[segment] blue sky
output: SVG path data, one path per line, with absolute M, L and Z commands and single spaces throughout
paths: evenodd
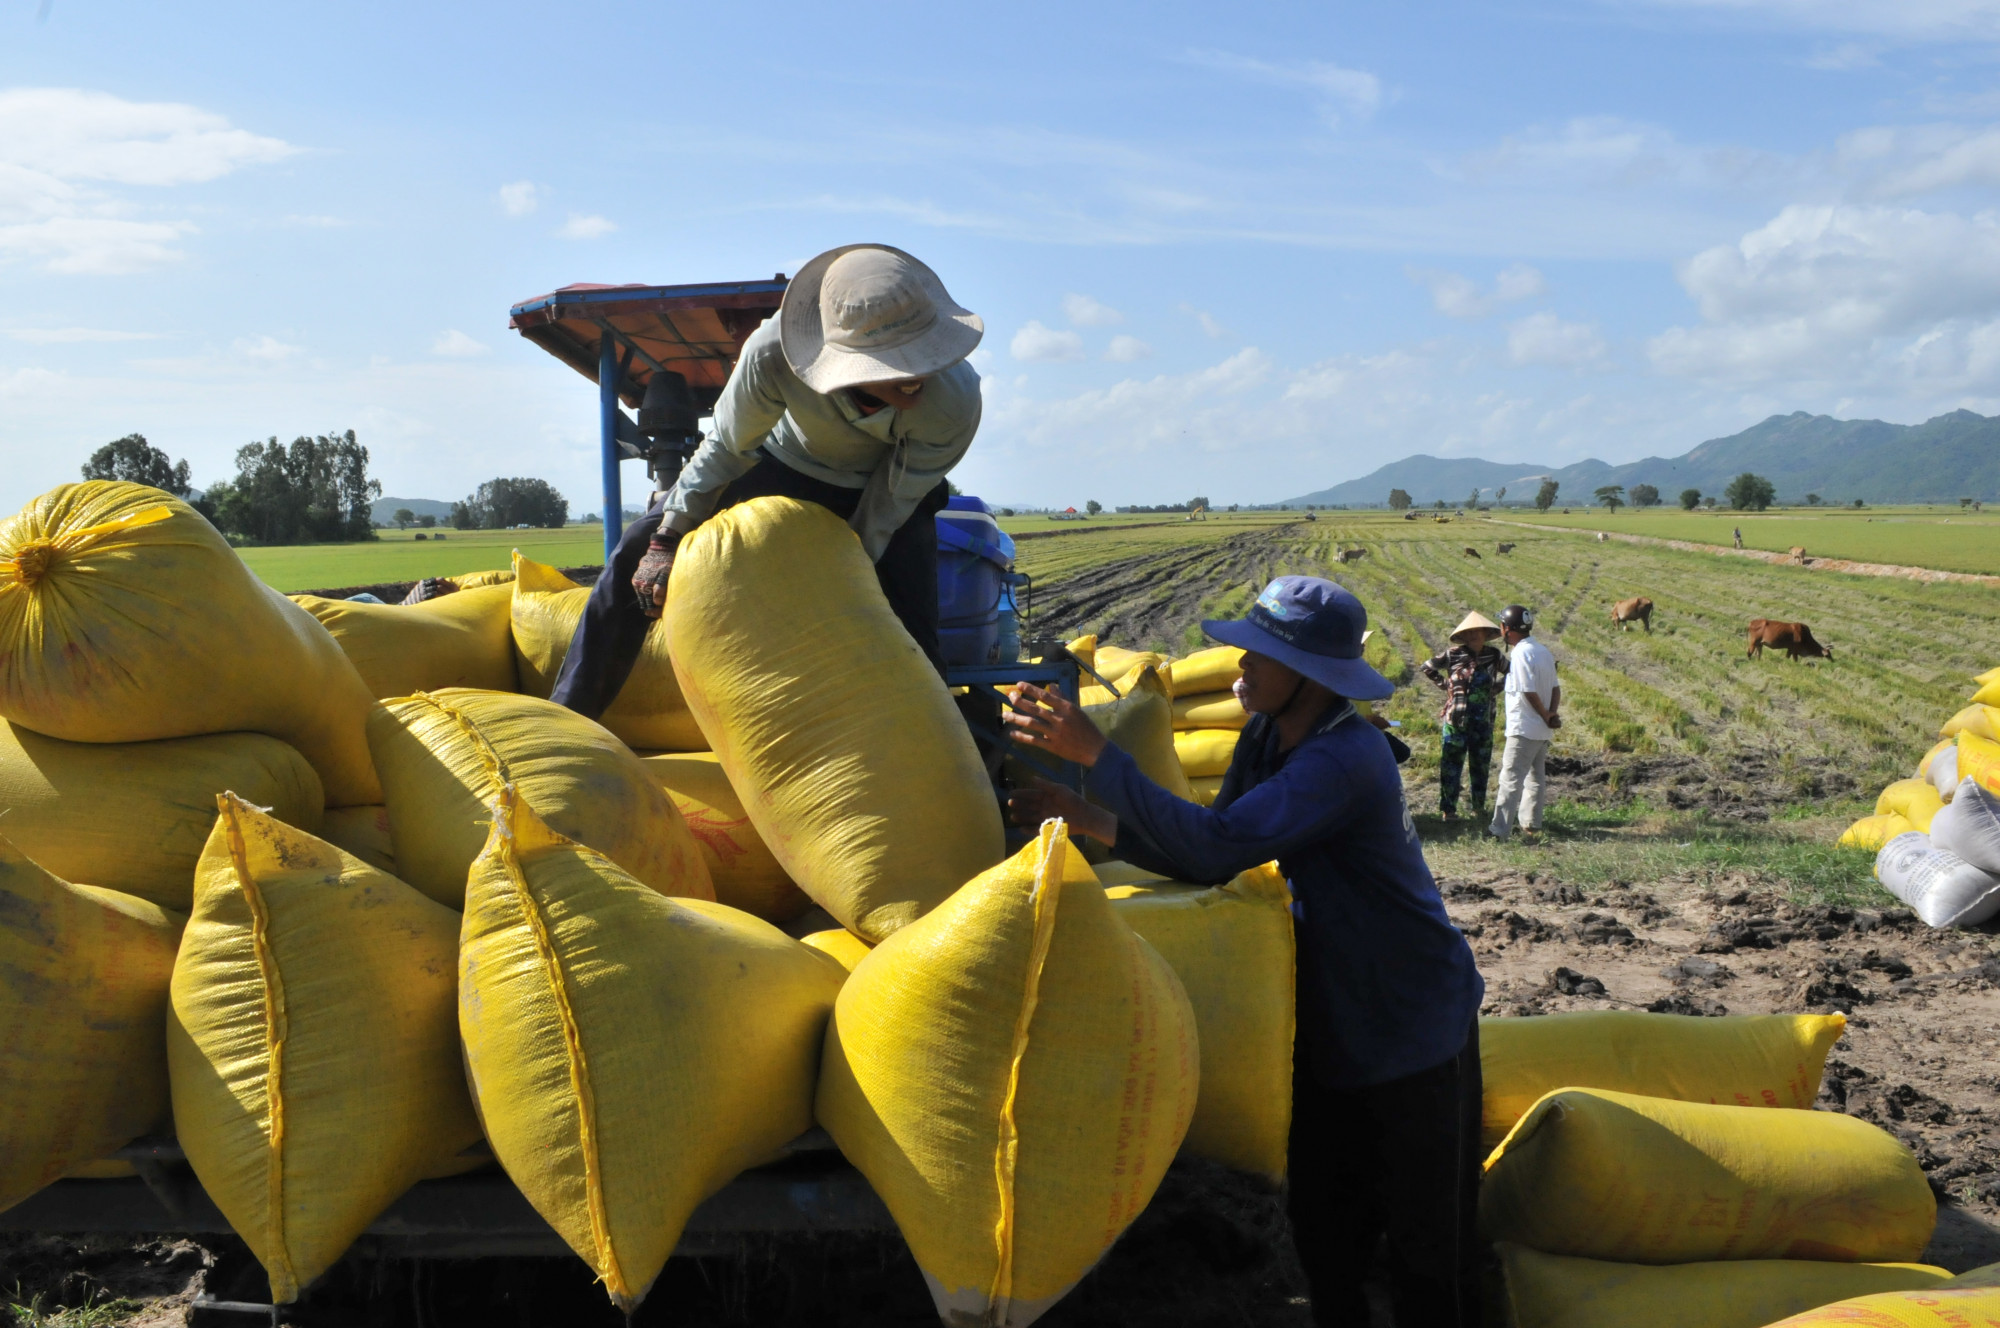
M 192 464 L 198 483 L 228 476 L 235 447 L 260 437 L 356 428 L 388 494 L 451 500 L 497 474 L 547 477 L 582 511 L 596 508 L 594 393 L 588 383 L 504 327 L 509 304 L 573 281 L 666 283 L 766 276 L 836 244 L 879 239 L 922 256 L 985 322 L 986 418 L 960 482 L 999 503 L 1270 501 L 1342 481 L 1414 451 L 1542 463 L 1669 454 L 1791 409 L 1912 422 L 1958 407 L 2000 412 L 2000 0 L 1550 0 L 1540 4 L 833 5 L 145 5 L 112 0 L 0 0 L 0 511 L 70 478 L 95 445 L 134 430 Z

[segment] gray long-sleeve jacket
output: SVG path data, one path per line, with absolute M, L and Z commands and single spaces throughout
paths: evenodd
M 665 502 L 670 530 L 689 531 L 712 515 L 722 489 L 757 464 L 755 454 L 761 446 L 786 465 L 826 483 L 864 491 L 850 523 L 872 560 L 880 558 L 893 534 L 966 453 L 981 419 L 980 376 L 964 361 L 930 376 L 917 404 L 864 415 L 845 390 L 823 395 L 806 386 L 791 369 L 780 344 L 775 316 L 752 333 L 714 411 L 714 429 L 689 462 Z

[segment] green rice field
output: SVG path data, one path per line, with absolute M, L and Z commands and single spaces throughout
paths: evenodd
M 1568 516 L 1510 510 L 1490 514 L 1503 520 L 1614 532 L 1729 546 L 1733 529 L 1741 528 L 1745 548 L 1783 553 L 1796 546 L 1805 547 L 1809 556 L 1912 566 L 1959 572 L 2000 575 L 2000 513 L 1974 513 L 1954 507 L 1907 507 L 1871 509 L 1785 509 L 1760 513 L 1725 511 L 1691 513 L 1657 508 L 1640 511 L 1572 508 Z
M 365 585 L 508 568 L 514 549 L 533 559 L 561 567 L 602 563 L 602 529 L 594 524 L 562 528 L 507 531 L 382 532 L 379 540 L 369 543 L 244 548 L 238 551 L 252 570 L 274 588 L 286 592 Z

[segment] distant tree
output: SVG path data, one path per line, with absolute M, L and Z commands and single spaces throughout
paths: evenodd
M 417 518 L 417 530 L 433 530 L 437 528 L 438 519 L 428 512 Z
M 457 529 L 504 529 L 524 524 L 544 528 L 559 528 L 567 524 L 569 503 L 561 494 L 543 479 L 518 478 L 497 478 L 486 482 L 464 500 L 453 504 L 451 521 Z
M 1599 487 L 1594 492 L 1595 503 L 1606 506 L 1613 515 L 1618 508 L 1625 505 L 1625 486 L 1613 484 Z
M 1473 510 L 1477 510 L 1479 503 L 1479 498 L 1481 491 L 1477 486 L 1471 492 L 1468 500 L 1465 505 Z
M 1401 511 L 1409 509 L 1412 505 L 1411 495 L 1406 491 L 1400 488 L 1392 488 L 1388 500 L 1388 505 L 1392 510 Z
M 1190 511 L 1208 509 L 1210 505 L 1209 499 L 1205 496 L 1197 496 L 1187 501 L 1186 509 Z
M 1962 509 L 1969 508 L 1973 501 L 1970 497 L 1962 497 L 1958 500 Z
M 1808 506 L 1819 506 L 1822 502 L 1822 497 L 1817 493 L 1809 493 L 1805 496 Z
M 1087 501 L 1086 506 L 1087 515 L 1094 516 L 1099 514 L 1104 510 L 1102 505 L 1098 500 L 1092 499 Z
M 381 484 L 367 476 L 369 454 L 350 429 L 344 433 L 297 438 L 287 446 L 274 438 L 237 449 L 237 477 L 210 486 L 205 496 L 211 520 L 226 534 L 267 545 L 374 540 L 370 503 L 381 495 Z
M 1714 496 L 1710 495 L 1702 498 L 1701 503 L 1704 508 L 1712 510 L 1716 505 L 1717 500 Z
M 1447 504 L 1441 498 L 1434 501 L 1435 510 L 1440 511 L 1446 510 Z
M 1691 487 L 1680 492 L 1679 503 L 1683 510 L 1692 511 L 1702 502 L 1702 496 L 1698 490 Z
M 1863 499 L 1857 498 L 1852 501 L 1852 506 L 1856 509 L 1864 507 Z
M 963 496 L 963 490 L 954 482 L 947 480 L 948 496 Z
M 1658 488 L 1650 484 L 1639 484 L 1632 487 L 1629 497 L 1632 506 L 1640 508 L 1648 508 L 1661 502 Z
M 1494 502 L 1497 505 L 1503 501 L 1506 495 L 1507 490 L 1505 486 L 1501 486 L 1495 490 Z
M 1016 515 L 1014 509 L 1004 507 L 999 509 L 998 515 L 1009 517 Z
M 1744 472 L 1735 477 L 1725 489 L 1725 497 L 1732 507 L 1738 510 L 1763 511 L 1773 504 L 1776 498 L 1775 487 L 1769 480 L 1750 472 Z
M 1544 479 L 1541 483 L 1535 499 L 1535 505 L 1538 511 L 1545 513 L 1554 505 L 1559 489 L 1559 482 L 1549 479 Z
M 162 489 L 184 500 L 191 492 L 189 463 L 185 460 L 174 462 L 162 451 L 151 446 L 143 435 L 134 433 L 99 447 L 81 468 L 83 479 L 125 481 Z
M 417 518 L 414 512 L 407 508 L 398 508 L 391 514 L 391 518 L 399 530 L 405 530 L 415 523 Z

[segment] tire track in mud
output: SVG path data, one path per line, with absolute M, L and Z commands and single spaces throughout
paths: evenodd
M 1300 550 L 1297 532 L 1290 526 L 1237 533 L 1211 545 L 1164 544 L 1157 550 L 1128 556 L 1057 576 L 1035 587 L 1031 631 L 1068 637 L 1092 630 L 1105 640 L 1136 647 L 1162 644 L 1181 650 L 1187 630 L 1199 623 L 1204 602 L 1230 587 L 1254 582 L 1260 587 L 1276 567 L 1297 561 Z M 1018 562 L 1032 563 L 1035 550 L 1023 550 Z

